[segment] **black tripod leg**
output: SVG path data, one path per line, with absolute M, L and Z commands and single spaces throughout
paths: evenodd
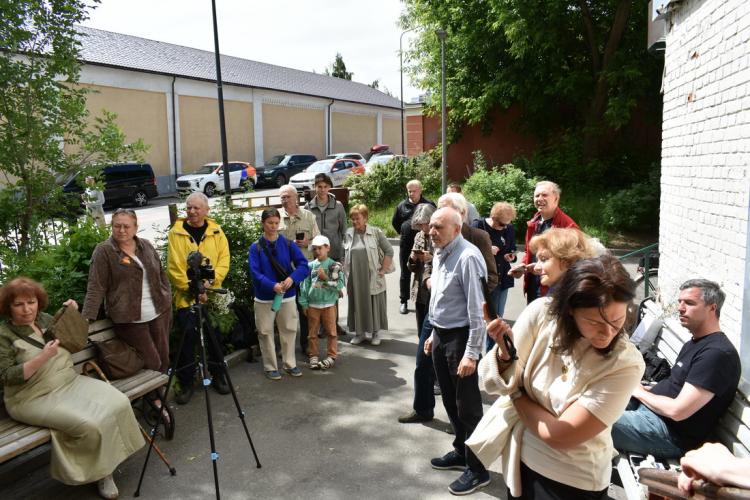
M 216 500 L 220 500 L 220 494 L 217 463 L 219 456 L 216 451 L 210 399 L 208 389 L 211 382 L 209 375 L 204 331 L 203 327 L 202 306 L 197 306 L 199 326 L 198 326 L 200 346 L 200 364 L 202 379 L 202 384 L 204 391 L 206 406 L 211 452 L 211 456 L 215 485 Z M 213 337 L 210 333 L 208 337 Z
M 233 398 L 237 410 L 249 443 L 254 457 L 256 461 L 256 467 L 261 469 L 261 464 L 260 462 L 246 423 L 245 417 L 245 413 L 242 409 L 238 400 L 234 386 L 231 380 L 226 362 L 222 358 L 221 362 L 217 363 L 217 368 L 221 374 L 225 377 Z M 217 354 L 222 352 L 217 340 L 213 332 L 210 332 L 208 336 L 214 351 Z
M 139 481 L 134 496 L 139 498 L 140 490 L 154 444 L 157 429 L 163 418 L 162 412 L 158 412 L 158 416 L 154 425 L 149 434 L 150 438 L 147 453 L 139 479 Z M 177 370 L 177 364 L 179 361 L 179 354 L 177 355 L 172 362 L 168 370 L 168 380 L 162 400 L 162 405 L 166 405 L 169 391 L 172 385 L 173 380 Z M 179 347 L 177 352 L 180 353 L 182 350 L 187 332 L 183 331 L 180 338 Z M 170 468 L 170 473 L 173 475 L 177 474 L 175 468 Z

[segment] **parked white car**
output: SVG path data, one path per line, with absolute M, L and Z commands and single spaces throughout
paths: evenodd
M 377 154 L 379 155 L 372 156 L 365 166 L 365 173 L 370 173 L 374 165 L 382 163 L 386 163 L 394 159 L 400 160 L 402 162 L 406 161 L 406 157 L 402 155 L 386 154 Z
M 325 159 L 339 159 L 343 158 L 348 159 L 352 159 L 356 160 L 362 164 L 362 165 L 366 165 L 366 160 L 362 154 L 354 152 L 345 152 L 343 153 L 336 153 L 327 155 Z
M 224 170 L 220 161 L 206 164 L 192 174 L 180 176 L 177 180 L 177 189 L 179 194 L 186 195 L 195 192 L 202 191 L 206 196 L 210 197 L 217 192 L 224 192 Z M 256 168 L 247 162 L 233 161 L 229 163 L 230 186 L 231 190 L 251 190 L 257 182 Z
M 334 187 L 341 186 L 346 178 L 350 175 L 360 173 L 364 173 L 364 165 L 358 161 L 353 159 L 342 158 L 340 159 L 331 159 L 319 160 L 308 167 L 304 172 L 295 175 L 290 179 L 290 184 L 295 187 L 298 192 L 308 191 L 314 189 L 314 179 L 317 173 L 326 173 L 331 177 Z

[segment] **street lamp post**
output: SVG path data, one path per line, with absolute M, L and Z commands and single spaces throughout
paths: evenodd
M 400 71 L 400 93 L 401 107 L 400 111 L 401 115 L 401 143 L 402 149 L 401 153 L 405 155 L 406 153 L 405 145 L 404 106 L 403 76 L 403 56 L 402 45 L 403 35 L 408 32 L 412 31 L 416 29 L 416 27 L 405 30 L 401 33 L 399 43 Z
M 224 186 L 225 198 L 229 206 L 231 203 L 231 195 L 229 171 L 226 133 L 224 107 L 223 90 L 220 61 L 219 41 L 215 0 L 212 0 L 213 27 L 215 51 L 216 78 L 218 94 L 219 119 L 222 163 L 222 168 L 224 180 Z M 218 480 L 217 482 L 217 492 L 218 490 Z
M 440 29 L 435 32 L 440 40 L 441 52 L 441 147 L 442 151 L 441 162 L 442 177 L 441 188 L 441 193 L 445 193 L 447 189 L 447 154 L 446 131 L 446 92 L 445 69 L 445 46 L 446 30 Z

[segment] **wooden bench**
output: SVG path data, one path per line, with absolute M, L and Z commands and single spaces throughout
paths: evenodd
M 677 477 L 679 473 L 679 460 L 657 461 L 653 465 L 649 462 L 642 465 L 637 464 L 637 456 L 621 453 L 615 460 L 615 466 L 628 500 L 640 500 L 668 495 L 667 498 L 688 498 L 680 496 L 673 496 L 677 491 Z M 657 355 L 673 366 L 684 343 L 692 336 L 675 318 L 662 319 L 663 314 L 659 306 L 652 301 L 644 302 L 642 324 L 634 336 L 642 334 L 647 345 L 653 338 L 653 348 Z M 724 443 L 735 455 L 743 457 L 750 456 L 750 400 L 747 382 L 741 381 L 740 386 L 731 405 L 708 440 Z M 716 494 L 719 488 L 707 488 L 705 494 Z M 665 487 L 667 478 L 674 482 Z M 733 498 L 750 498 L 750 491 L 747 496 Z M 645 471 L 641 478 L 640 470 Z M 732 489 L 733 493 L 738 490 Z
M 5 470 L 14 469 L 13 458 L 21 459 L 23 455 L 44 445 L 50 441 L 50 429 L 28 425 L 14 421 L 7 414 L 4 405 L 0 401 L 0 478 Z M 144 369 L 129 378 L 112 381 L 112 385 L 125 394 L 132 402 L 141 398 L 145 395 L 166 385 L 169 376 L 156 371 Z M 101 320 L 91 324 L 89 328 L 89 338 L 95 340 L 106 340 L 115 336 L 110 320 Z M 86 348 L 79 352 L 72 355 L 75 369 L 80 373 L 85 363 L 96 359 L 96 353 L 93 345 L 90 341 Z M 174 415 L 170 417 L 174 426 Z

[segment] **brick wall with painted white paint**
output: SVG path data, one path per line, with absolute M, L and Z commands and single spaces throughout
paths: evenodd
M 703 277 L 719 282 L 727 296 L 721 319 L 722 327 L 735 345 L 750 342 L 750 328 L 747 311 L 743 321 L 743 301 L 749 300 L 745 276 L 748 271 L 748 222 L 750 182 L 750 3 L 746 0 L 687 0 L 678 4 L 669 18 L 665 57 L 660 228 L 659 242 L 661 254 L 659 280 L 664 307 L 676 304 L 679 284 L 688 278 Z

